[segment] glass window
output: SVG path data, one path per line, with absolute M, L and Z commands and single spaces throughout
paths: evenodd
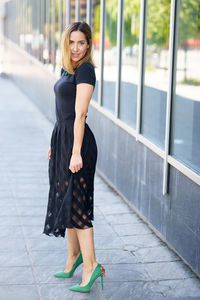
M 80 0 L 80 20 L 86 22 L 86 2 L 88 1 L 84 0 Z
M 164 148 L 165 134 L 166 110 L 166 106 L 168 83 L 169 48 L 170 13 L 171 0 L 161 1 L 148 0 L 147 15 L 146 40 L 145 71 L 143 92 L 142 115 L 142 124 L 141 128 L 142 134 L 154 143 L 158 145 L 159 147 Z
M 39 49 L 39 59 L 42 63 L 43 61 L 43 54 L 44 38 L 44 1 L 42 1 L 40 0 L 40 18 L 39 35 L 39 42 L 40 40 Z
M 40 13 L 38 0 L 36 1 L 32 1 L 32 54 L 35 58 L 39 59 L 39 31 L 40 17 Z
M 31 6 L 30 1 L 28 1 L 27 4 L 27 25 L 26 42 L 26 49 L 29 54 L 32 54 L 32 4 Z
M 93 56 L 96 67 L 95 69 L 96 77 L 96 84 L 92 99 L 97 102 L 98 100 L 98 95 L 99 77 L 100 57 L 100 0 L 94 0 L 92 1 L 91 10 L 91 25 L 93 36 Z
M 120 115 L 120 119 L 121 119 L 134 128 L 136 127 L 136 120 L 137 100 L 138 78 L 139 78 L 138 69 L 139 32 L 140 6 L 140 0 L 124 0 L 124 18 L 123 45 L 122 56 L 121 79 L 121 92 Z
M 75 22 L 76 8 L 76 0 L 71 0 L 70 3 L 71 1 L 70 8 L 70 23 L 71 23 Z
M 104 77 L 103 86 L 103 97 L 102 102 L 103 106 L 113 113 L 115 109 L 115 93 L 117 74 L 117 27 L 118 5 L 118 0 L 106 0 L 106 10 L 105 27 L 105 31 L 104 54 L 104 70 L 103 79 Z
M 200 0 L 192 1 L 193 0 L 182 1 L 180 3 L 178 37 L 177 64 L 176 75 L 176 89 L 173 104 L 172 140 L 171 150 L 171 154 L 176 158 L 191 168 L 199 174 L 200 174 L 200 100 Z
M 61 36 L 60 33 L 62 26 L 62 14 L 59 12 L 62 12 L 62 2 L 58 0 L 56 0 L 55 3 L 55 73 L 60 75 L 60 40 Z
M 43 60 L 44 64 L 48 64 L 49 62 L 49 56 L 50 38 L 50 2 L 51 1 L 47 0 L 44 3 L 44 37 Z

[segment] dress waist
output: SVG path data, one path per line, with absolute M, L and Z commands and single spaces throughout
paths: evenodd
M 65 118 L 61 118 L 63 119 L 60 118 L 57 118 L 57 123 L 63 123 L 71 120 L 75 120 L 75 116 L 71 115 Z
M 71 120 L 75 120 L 75 116 L 74 115 L 70 115 L 67 117 L 62 119 L 58 118 L 57 118 L 56 122 L 59 124 L 60 123 L 64 123 Z M 86 114 L 85 119 L 86 121 L 87 116 Z

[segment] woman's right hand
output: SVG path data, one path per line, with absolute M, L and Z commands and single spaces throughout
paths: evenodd
M 50 147 L 47 153 L 47 159 L 49 160 L 51 157 L 51 149 Z

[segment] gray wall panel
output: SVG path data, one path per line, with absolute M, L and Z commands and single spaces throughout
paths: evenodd
M 101 113 L 95 107 L 90 106 L 88 122 L 96 137 L 98 149 L 98 156 L 97 167 L 104 175 L 124 196 L 139 212 L 162 236 L 180 255 L 199 275 L 200 273 L 200 265 L 199 261 L 200 247 L 200 221 L 199 217 L 200 205 L 200 190 L 198 185 L 197 185 L 173 167 L 170 167 L 170 189 L 169 194 L 163 196 L 162 191 L 163 167 L 163 160 L 157 155 L 140 142 L 136 142 L 135 138 Z

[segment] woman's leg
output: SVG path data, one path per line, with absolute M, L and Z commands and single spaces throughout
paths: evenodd
M 78 239 L 76 230 L 73 228 L 71 229 L 67 228 L 67 232 L 68 246 L 68 256 L 66 264 L 66 268 L 64 271 L 64 272 L 68 272 L 71 271 L 72 268 L 78 257 L 80 253 L 80 246 L 79 241 Z
M 81 250 L 83 259 L 83 268 L 82 281 L 80 285 L 81 286 L 82 286 L 86 285 L 89 281 L 94 270 L 98 263 L 97 263 L 95 254 L 94 241 L 93 227 L 89 227 L 91 228 L 83 229 L 76 229 L 77 234 Z

